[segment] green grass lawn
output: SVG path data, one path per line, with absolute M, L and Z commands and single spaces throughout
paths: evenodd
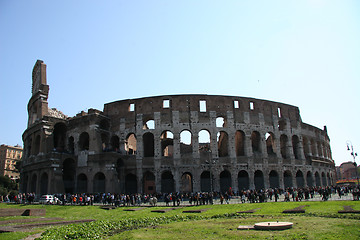
M 123 211 L 127 208 L 119 208 L 111 210 L 104 210 L 99 206 L 57 206 L 0 204 L 0 208 L 46 208 L 46 218 L 62 218 L 66 220 L 95 219 L 96 222 L 35 229 L 31 232 L 19 233 L 0 233 L 0 239 L 20 239 L 35 233 L 45 231 L 42 235 L 44 239 L 138 239 L 148 239 L 152 238 L 165 239 L 284 239 L 360 239 L 360 214 L 338 214 L 338 210 L 343 210 L 343 206 L 351 206 L 355 210 L 360 210 L 360 201 L 329 201 L 327 202 L 289 202 L 217 205 L 211 205 L 188 207 L 174 210 L 163 213 L 155 213 L 150 211 L 157 209 L 163 209 L 164 207 L 149 208 L 145 206 L 142 210 L 134 211 Z M 237 230 L 238 225 L 249 225 L 265 221 L 289 221 L 294 223 L 293 228 L 288 230 L 276 231 Z M 292 209 L 300 206 L 305 206 L 306 214 L 282 214 L 283 210 Z M 201 213 L 183 213 L 182 210 L 199 209 L 208 209 Z M 0 217 L 0 221 L 12 219 L 33 218 L 38 217 L 18 217 Z M 256 213 L 238 214 L 235 212 L 256 209 Z

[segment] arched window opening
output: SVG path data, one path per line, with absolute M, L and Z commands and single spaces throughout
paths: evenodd
M 84 193 L 88 192 L 87 188 L 88 180 L 87 182 L 87 177 L 86 175 L 82 173 L 83 174 L 79 174 L 77 178 L 77 193 Z
M 305 137 L 303 137 L 303 145 L 304 155 L 306 159 L 310 154 L 308 139 Z
M 107 131 L 109 131 L 110 127 L 110 122 L 108 120 L 104 119 L 102 119 L 99 124 L 99 129 Z
M 216 127 L 220 128 L 223 127 L 223 128 L 227 126 L 227 123 L 225 118 L 223 117 L 217 117 L 216 120 Z
M 283 176 L 284 178 L 284 186 L 285 188 L 289 188 L 293 187 L 292 175 L 290 171 L 288 170 L 286 171 L 285 171 Z
M 144 173 L 144 193 L 147 194 L 152 194 L 156 193 L 156 192 L 155 175 L 151 172 L 148 172 Z
M 269 132 L 265 134 L 266 144 L 267 148 L 267 152 L 268 156 L 276 156 L 275 150 L 276 152 L 275 145 L 275 141 L 274 134 L 270 132 Z
M 133 194 L 137 193 L 137 178 L 135 174 L 130 173 L 125 176 L 125 193 L 128 194 Z
M 321 178 L 322 184 L 322 186 L 327 186 L 327 184 L 326 177 L 324 172 L 322 172 L 321 176 L 322 180 Z
M 120 152 L 120 144 L 119 137 L 115 135 L 111 137 L 110 144 L 111 145 L 110 148 L 111 150 L 116 152 Z
M 272 189 L 278 188 L 280 187 L 279 182 L 279 177 L 278 173 L 274 170 L 272 170 L 269 174 L 269 178 L 270 188 L 274 188 Z
M 304 178 L 303 174 L 299 169 L 296 174 L 296 179 L 297 187 L 300 188 L 304 187 Z
M 315 179 L 316 187 L 320 187 L 321 185 L 320 175 L 317 171 L 315 174 Z
M 187 130 L 183 130 L 180 134 L 180 152 L 182 155 L 187 154 L 192 154 L 192 136 L 191 132 Z
M 66 126 L 64 123 L 57 123 L 56 125 L 55 123 L 53 134 L 54 147 L 55 151 L 60 152 L 64 152 L 65 150 L 65 143 L 67 127 Z
M 286 129 L 286 125 L 287 125 L 285 120 L 279 120 L 278 123 L 278 127 L 279 131 L 284 131 Z
M 220 192 L 222 193 L 226 193 L 226 192 L 230 194 L 232 190 L 231 187 L 231 175 L 229 171 L 225 170 L 220 173 Z
M 256 171 L 255 171 L 254 175 L 254 179 L 255 189 L 257 190 L 264 189 L 264 176 L 262 171 L 258 170 Z
M 238 174 L 238 185 L 239 191 L 246 190 L 250 189 L 249 188 L 249 177 L 248 173 L 244 170 L 241 170 Z
M 229 155 L 228 152 L 228 134 L 226 132 L 222 131 L 220 131 L 219 133 L 218 131 L 217 137 L 218 149 L 218 153 L 219 157 L 225 157 Z
M 39 154 L 40 150 L 40 145 L 41 139 L 39 134 L 38 137 L 37 135 L 35 139 L 34 150 L 34 155 L 35 155 Z
M 213 177 L 210 171 L 203 171 L 200 177 L 200 181 L 201 189 L 202 192 L 212 192 L 213 190 Z
M 107 134 L 103 133 L 102 132 L 101 137 L 102 150 L 103 152 L 107 152 L 109 151 L 109 147 L 108 145 L 109 139 Z
M 136 153 L 137 146 L 137 142 L 135 134 L 131 133 L 133 134 L 128 135 L 128 136 L 125 143 L 125 151 L 126 151 L 128 155 L 135 155 Z
M 64 185 L 65 193 L 74 193 L 75 188 L 74 187 L 75 183 L 74 178 L 75 180 L 75 172 L 76 167 L 75 162 L 74 160 L 69 158 L 69 159 L 64 160 L 63 165 L 62 173 L 63 175 L 63 181 Z
M 25 144 L 26 144 L 26 157 L 31 157 L 29 156 L 33 154 L 32 151 L 32 138 L 30 138 L 32 137 L 28 138 Z
M 41 184 L 40 189 L 40 193 L 43 194 L 47 194 L 48 192 L 47 193 L 48 187 L 48 177 L 47 173 L 43 173 L 41 177 L 40 184 Z
M 172 173 L 170 171 L 166 171 L 162 174 L 161 179 L 161 192 L 164 193 L 170 193 L 174 192 L 174 181 Z
M 152 120 L 145 121 L 147 122 L 143 125 L 143 129 L 145 130 L 150 129 L 155 129 L 155 121 L 151 119 Z
M 320 157 L 323 157 L 322 146 L 323 145 L 319 142 L 317 142 L 317 144 L 318 150 L 317 148 L 318 152 L 318 156 Z
M 295 159 L 300 159 L 300 148 L 299 139 L 297 135 L 294 135 L 292 138 L 292 142 L 294 155 Z
M 307 180 L 306 178 L 307 182 L 307 186 L 309 187 L 313 187 L 313 185 L 314 187 L 312 174 L 309 170 L 307 173 Z
M 184 193 L 192 193 L 193 191 L 192 177 L 191 173 L 184 173 L 181 178 L 181 192 Z
M 68 142 L 68 149 L 69 153 L 73 154 L 75 150 L 75 148 L 74 137 L 70 136 L 72 137 L 69 137 Z
M 82 151 L 89 150 L 89 134 L 86 132 L 84 132 L 80 134 L 79 141 L 79 150 Z
M 331 183 L 331 178 L 329 173 L 327 173 L 327 185 L 329 186 L 333 185 Z
M 243 131 L 239 131 L 238 129 L 235 134 L 235 144 L 236 156 L 245 156 L 245 143 L 244 138 L 245 140 L 245 135 Z
M 144 157 L 154 157 L 154 136 L 153 134 L 148 132 L 143 135 L 143 143 L 144 153 Z
M 206 130 L 201 130 L 199 133 L 199 151 L 200 153 L 204 153 L 211 152 L 210 143 L 211 142 L 210 137 L 210 133 Z
M 311 151 L 313 156 L 316 156 L 317 155 L 316 146 L 314 139 L 312 139 L 311 142 Z
M 170 131 L 164 131 L 161 135 L 160 140 L 161 138 L 161 144 L 162 156 L 168 157 L 172 157 L 173 155 L 173 133 Z
M 106 192 L 106 179 L 105 175 L 101 172 L 99 172 L 95 174 L 93 182 L 93 192 L 96 193 L 102 193 Z
M 30 191 L 34 193 L 38 192 L 37 191 L 37 186 L 36 188 L 37 184 L 37 176 L 38 175 L 34 174 L 31 179 L 30 187 Z
M 260 137 L 260 133 L 256 131 L 252 132 L 251 138 L 252 146 L 252 150 L 254 154 L 261 153 L 260 143 L 261 141 Z
M 285 134 L 281 135 L 280 139 L 280 143 L 281 153 L 283 159 L 288 159 L 289 155 L 288 153 L 288 149 L 287 145 L 288 147 L 287 141 L 288 143 L 288 138 Z

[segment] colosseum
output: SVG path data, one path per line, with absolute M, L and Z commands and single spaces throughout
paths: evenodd
M 38 194 L 98 192 L 129 193 L 152 193 L 213 191 L 224 192 L 231 188 L 235 192 L 244 189 L 279 188 L 316 186 L 327 186 L 334 183 L 334 166 L 327 129 L 321 129 L 302 122 L 298 107 L 282 103 L 245 97 L 212 95 L 171 95 L 122 100 L 104 104 L 103 111 L 92 109 L 70 118 L 57 109 L 48 107 L 49 86 L 46 79 L 46 65 L 39 59 L 33 68 L 32 79 L 32 95 L 28 104 L 28 125 L 23 134 L 24 154 L 21 175 L 21 192 L 34 192 Z

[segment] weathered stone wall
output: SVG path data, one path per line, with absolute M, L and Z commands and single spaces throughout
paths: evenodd
M 226 191 L 231 187 L 235 192 L 245 188 L 251 188 L 321 186 L 331 185 L 334 180 L 334 162 L 331 155 L 330 142 L 326 128 L 320 129 L 302 122 L 298 108 L 287 104 L 251 98 L 232 96 L 200 95 L 170 95 L 124 100 L 105 104 L 102 112 L 94 109 L 79 114 L 72 118 L 45 116 L 39 121 L 32 123 L 24 133 L 25 158 L 22 173 L 25 179 L 22 185 L 23 191 L 34 191 L 38 193 L 79 192 L 143 192 L 147 193 L 177 191 Z M 203 141 L 203 133 L 209 137 Z

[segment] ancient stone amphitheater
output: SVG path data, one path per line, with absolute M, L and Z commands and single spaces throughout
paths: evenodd
M 23 135 L 24 147 L 24 156 L 21 174 L 21 188 L 23 192 L 48 193 L 68 193 L 99 192 L 132 193 L 219 191 L 223 192 L 231 189 L 235 192 L 244 189 L 279 188 L 315 186 L 327 186 L 334 183 L 334 162 L 331 155 L 330 143 L 326 127 L 321 129 L 302 122 L 298 107 L 282 103 L 236 96 L 200 95 L 171 95 L 122 100 L 105 104 L 103 111 L 92 109 L 70 117 L 55 109 L 49 109 L 47 101 L 49 90 L 46 80 L 46 65 L 38 59 L 33 70 L 32 96 L 28 104 L 28 126 Z

